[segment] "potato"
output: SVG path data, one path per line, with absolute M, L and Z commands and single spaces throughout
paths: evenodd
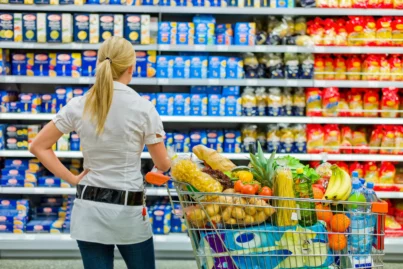
M 246 215 L 244 210 L 241 208 L 237 207 L 232 210 L 232 214 L 231 214 L 233 218 L 237 219 L 235 220 L 240 220 L 244 219 Z
M 267 205 L 268 206 L 264 208 L 264 213 L 269 217 L 275 213 L 276 212 L 275 208 L 271 207 L 273 206 Z
M 247 224 L 251 224 L 255 222 L 255 221 L 254 217 L 246 215 L 244 219 L 243 220 L 244 223 Z
M 237 224 L 237 221 L 233 218 L 228 219 L 230 220 L 225 221 L 225 224 L 228 224 L 233 225 Z
M 250 204 L 256 205 L 256 209 L 259 213 L 260 212 L 264 210 L 264 207 L 268 206 L 267 205 L 266 201 L 265 201 L 261 199 L 255 198 L 251 198 L 249 201 Z
M 232 206 L 228 207 L 227 207 L 222 214 L 222 218 L 224 222 L 226 222 L 230 219 L 232 214 L 233 208 Z
M 220 223 L 221 223 L 222 219 L 221 215 L 218 215 L 211 217 L 211 221 L 217 224 Z
M 236 191 L 232 188 L 231 188 L 224 190 L 223 193 L 232 194 L 236 193 L 234 192 Z
M 220 210 L 220 209 L 219 205 L 214 204 L 210 204 L 205 207 L 208 215 L 211 217 L 212 217 L 218 214 Z
M 250 206 L 246 206 L 244 209 L 244 210 L 246 214 L 251 216 L 255 215 L 257 211 L 256 208 L 257 207 Z
M 234 204 L 238 206 L 239 208 L 239 206 L 243 207 L 248 204 L 247 203 L 247 202 L 244 198 L 240 197 L 235 197 L 234 200 Z
M 261 212 L 257 212 L 257 213 L 254 218 L 255 218 L 255 222 L 259 224 L 265 222 L 268 218 L 268 217 L 262 210 Z
M 192 225 L 198 228 L 201 228 L 206 226 L 207 222 L 204 220 L 199 220 L 195 221 L 191 221 Z
M 227 196 L 219 196 L 218 200 L 217 201 L 217 202 L 220 206 L 224 208 L 228 206 L 233 205 L 234 203 L 233 197 Z
M 192 222 L 204 221 L 206 219 L 206 215 L 204 211 L 200 209 L 195 209 L 191 211 L 190 210 L 188 217 Z

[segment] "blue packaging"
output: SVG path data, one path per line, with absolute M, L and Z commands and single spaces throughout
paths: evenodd
M 154 208 L 153 215 L 153 221 L 152 226 L 154 235 L 155 234 L 168 234 L 171 229 L 171 206 L 167 205 L 159 205 Z
M 49 94 L 43 94 L 41 97 L 41 112 L 44 113 L 56 113 L 56 100 L 55 95 Z
M 26 167 L 20 167 L 16 168 L 12 167 L 6 167 L 8 168 L 3 168 L 1 171 L 1 175 L 4 176 L 25 176 L 25 173 Z
M 14 35 L 15 35 L 14 30 L 14 14 L 12 13 L 0 13 L 0 28 L 2 32 L 5 34 L 0 35 L 0 41 L 16 41 Z M 6 35 L 5 33 L 7 32 L 8 34 Z
M 175 116 L 188 116 L 190 113 L 190 98 L 189 94 L 179 94 L 179 93 L 174 95 L 173 114 Z
M 151 93 L 142 93 L 141 96 L 152 103 L 155 107 L 156 105 L 156 100 L 157 102 L 156 95 L 157 94 Z
M 181 45 L 193 45 L 194 43 L 194 25 L 193 23 L 185 22 L 178 22 L 177 25 L 177 31 L 176 44 Z
M 242 145 L 242 139 L 241 132 L 238 130 L 225 130 L 224 139 L 224 147 L 223 149 L 225 153 L 241 153 Z
M 19 124 L 9 124 L 6 129 L 6 134 L 8 138 L 16 138 L 18 139 L 23 138 L 27 138 L 28 134 L 28 127 L 27 125 Z
M 50 233 L 50 229 L 52 224 L 54 221 L 54 220 L 45 219 L 43 220 L 33 220 L 28 223 L 26 227 L 26 232 L 29 233 Z
M 190 91 L 191 94 L 207 94 L 207 86 L 191 86 Z
M 158 25 L 158 44 L 176 44 L 177 32 L 177 23 L 175 22 L 160 22 Z
M 42 99 L 41 95 L 37 94 L 20 94 L 19 111 L 21 113 L 31 113 L 36 114 L 41 113 L 41 109 Z
M 239 96 L 230 95 L 225 97 L 225 116 L 242 116 L 242 98 Z
M 6 214 L 2 212 L 11 211 L 16 211 L 14 210 L 6 210 L 0 209 L 0 224 L 17 225 L 26 225 L 27 221 L 27 217 L 26 216 L 22 216 L 15 214 Z
M 127 14 L 126 16 L 125 14 L 124 31 L 124 36 L 127 40 L 133 44 L 141 44 L 141 15 L 131 14 Z
M 186 224 L 184 218 L 180 216 L 182 211 L 181 207 L 179 204 L 175 204 L 174 207 L 174 212 L 177 214 L 172 214 L 171 225 L 171 229 L 170 231 L 174 233 L 185 233 L 187 230 Z
M 243 60 L 239 58 L 235 57 L 229 57 L 227 60 L 226 74 L 226 78 L 231 79 L 240 79 L 244 78 Z
M 216 32 L 215 41 L 217 45 L 232 45 L 233 43 L 233 32 L 232 25 L 230 24 L 218 24 L 216 27 L 215 34 Z
M 190 115 L 193 116 L 207 116 L 207 106 L 208 102 L 207 95 L 205 94 L 191 94 L 190 97 Z
M 207 147 L 215 150 L 220 153 L 223 152 L 224 133 L 223 132 L 222 130 L 207 130 Z
M 190 143 L 190 139 L 188 134 L 186 133 L 174 133 L 173 136 L 173 145 L 176 153 L 177 152 L 181 152 L 186 153 L 190 151 L 189 147 Z
M 186 56 L 174 56 L 173 65 L 173 78 L 189 78 L 190 70 L 190 58 Z
M 114 35 L 114 15 L 112 14 L 100 14 L 99 17 L 99 32 L 100 42 L 103 42 Z
M 207 86 L 206 91 L 207 94 L 221 94 L 222 92 L 222 87 L 220 86 Z
M 76 132 L 72 132 L 70 138 L 70 150 L 73 151 L 80 151 L 81 147 L 80 149 L 80 139 L 77 133 Z
M 189 136 L 190 142 L 190 150 L 194 149 L 192 148 L 200 144 L 205 145 L 207 145 L 207 134 L 205 130 L 194 130 L 192 131 L 191 131 Z
M 219 56 L 210 56 L 209 59 L 209 66 L 208 77 L 211 78 L 215 78 L 222 79 L 226 78 L 226 73 L 227 57 Z
M 74 52 L 72 53 L 49 53 L 50 61 L 50 67 L 49 76 L 53 77 L 58 76 L 66 76 L 70 77 L 77 78 L 81 76 L 81 63 L 82 65 L 81 53 Z
M 61 43 L 62 41 L 62 18 L 61 14 L 53 13 L 49 13 L 51 14 L 46 14 L 46 41 L 49 43 Z
M 33 66 L 32 70 L 33 72 L 33 76 L 49 76 L 49 71 L 50 59 L 47 53 L 35 53 L 34 56 Z
M 133 72 L 133 77 L 155 77 L 156 75 L 156 60 L 157 56 L 156 55 L 156 51 L 146 51 L 148 52 L 141 51 L 137 51 L 136 54 L 136 68 L 134 74 Z
M 72 88 L 70 87 L 57 87 L 55 91 L 55 101 L 56 113 L 60 111 L 60 109 L 66 105 L 67 104 L 68 94 L 69 93 L 71 92 L 72 94 Z
M 59 207 L 45 207 L 41 206 L 36 208 L 36 213 L 37 215 L 42 217 L 43 216 L 58 216 Z
M 70 221 L 68 221 L 66 220 L 63 224 L 62 229 L 63 227 L 63 233 L 70 234 Z
M 224 86 L 222 92 L 222 94 L 224 97 L 229 96 L 239 96 L 240 94 L 240 87 L 238 86 Z
M 218 94 L 212 94 L 208 95 L 208 116 L 225 116 L 225 98 Z
M 97 61 L 97 52 L 95 51 L 83 51 L 82 54 L 82 76 L 89 77 L 93 77 L 95 74 L 96 65 Z
M 55 187 L 60 188 L 61 184 L 61 182 L 60 178 L 52 177 L 40 177 L 38 180 L 38 187 Z
M 13 113 L 17 113 L 21 112 L 19 110 L 20 106 L 20 102 L 8 102 L 10 103 L 6 103 L 5 109 L 6 107 L 6 112 Z
M 168 116 L 172 116 L 173 114 L 173 106 L 174 98 L 172 94 L 164 93 L 160 93 L 158 94 L 157 95 L 157 99 L 156 108 L 160 116 L 161 115 Z
M 208 66 L 208 57 L 206 56 L 194 56 L 190 57 L 190 78 L 201 79 L 207 78 Z
M 63 225 L 65 221 L 63 219 L 59 219 L 59 220 L 54 221 L 51 226 L 50 231 L 50 233 L 55 234 L 61 234 L 63 231 Z
M 22 28 L 23 38 L 23 42 L 37 42 L 37 14 L 35 13 L 22 13 Z
M 29 205 L 29 200 L 25 199 L 17 199 L 19 200 L 13 199 L 0 199 L 0 209 L 5 210 L 3 209 L 12 210 L 25 211 L 29 210 L 30 206 Z
M 235 36 L 234 44 L 237 45 L 253 46 L 255 45 L 256 33 L 256 24 L 254 23 L 236 23 L 234 28 Z
M 41 200 L 40 205 L 46 207 L 61 207 L 62 205 L 62 198 L 48 197 L 41 197 Z
M 23 176 L 5 176 L 1 178 L 1 186 L 4 187 L 24 187 L 25 181 L 25 180 Z
M 74 30 L 73 28 L 74 35 L 74 39 L 73 37 L 74 42 L 85 43 L 90 43 L 90 16 L 89 14 L 77 13 L 78 14 L 74 14 Z
M 31 58 L 30 55 L 32 55 L 32 60 L 33 58 L 33 53 L 12 53 L 12 60 L 11 71 L 12 75 L 19 76 L 28 76 L 27 71 L 28 63 Z M 28 74 L 31 76 L 33 75 L 33 71 L 31 74 Z M 33 67 L 33 60 L 31 64 Z
M 157 78 L 173 78 L 173 72 L 174 60 L 175 56 L 170 56 L 161 55 L 157 56 Z
M 198 45 L 214 45 L 215 43 L 215 34 L 214 36 L 215 30 L 215 24 L 213 23 L 195 23 L 194 26 L 195 30 L 195 34 L 194 43 Z
M 22 159 L 6 158 L 5 161 L 5 167 L 13 167 L 18 169 L 18 168 L 22 167 L 27 170 L 29 163 L 27 159 Z
M 24 230 L 24 225 L 5 224 L 4 224 L 0 224 L 0 233 L 24 233 L 25 229 Z
M 83 96 L 84 94 L 84 89 L 81 87 L 74 87 L 72 88 L 73 96 L 72 95 L 73 99 L 75 97 Z M 71 100 L 72 99 L 68 100 L 67 101 L 67 102 Z
M 173 137 L 173 133 L 169 132 L 167 133 L 166 134 L 164 138 L 164 143 L 167 149 L 172 148 L 174 146 Z

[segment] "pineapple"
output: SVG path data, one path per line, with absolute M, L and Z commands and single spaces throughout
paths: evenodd
M 275 161 L 274 156 L 275 158 L 275 152 L 272 153 L 269 159 L 266 159 L 264 155 L 263 151 L 259 142 L 258 143 L 258 151 L 256 155 L 250 152 L 250 159 L 251 171 L 254 177 L 254 180 L 258 181 L 263 186 L 267 186 L 271 188 L 273 187 L 274 169 Z

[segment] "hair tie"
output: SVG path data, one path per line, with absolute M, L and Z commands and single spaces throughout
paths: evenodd
M 104 58 L 109 61 L 111 64 L 112 62 L 112 60 L 108 57 Z

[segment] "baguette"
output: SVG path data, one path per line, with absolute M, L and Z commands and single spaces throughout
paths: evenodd
M 201 160 L 207 163 L 212 169 L 217 170 L 224 172 L 229 171 L 230 171 L 237 166 L 236 165 L 213 149 L 208 148 L 202 145 L 198 145 L 198 146 L 193 147 L 193 153 Z

